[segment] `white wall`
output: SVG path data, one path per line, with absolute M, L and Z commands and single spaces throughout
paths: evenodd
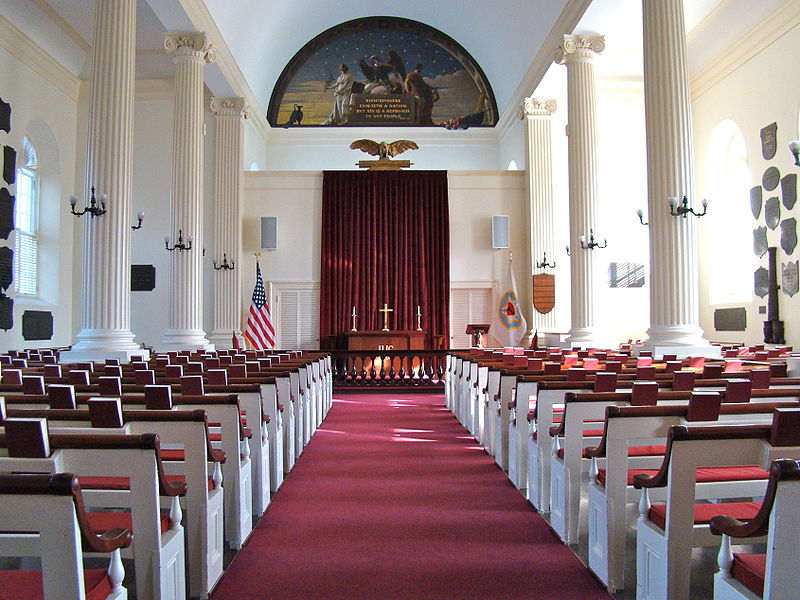
M 14 41 L 14 55 L 7 50 L 8 38 L 0 39 L 0 97 L 12 106 L 12 129 L 10 135 L 0 131 L 0 144 L 12 146 L 17 150 L 17 165 L 22 163 L 22 139 L 27 134 L 33 139 L 38 151 L 41 164 L 41 184 L 39 224 L 40 242 L 40 292 L 38 298 L 15 298 L 13 329 L 0 332 L 0 351 L 14 348 L 49 347 L 70 344 L 72 329 L 72 300 L 73 272 L 71 252 L 74 218 L 69 215 L 67 197 L 73 193 L 75 162 L 76 109 L 78 82 L 48 58 L 36 52 L 36 48 L 20 47 L 18 39 Z M 54 334 L 52 340 L 28 341 L 22 340 L 22 315 L 25 310 L 51 311 L 54 318 Z M 12 233 L 7 240 L 0 240 L 0 245 L 14 248 L 16 234 Z M 13 284 L 7 292 L 14 297 Z M 17 55 L 25 57 L 26 61 L 18 60 Z
M 744 44 L 736 46 L 730 61 L 745 60 L 740 66 L 694 100 L 693 110 L 697 173 L 697 198 L 712 197 L 718 182 L 714 180 L 707 151 L 713 130 L 722 119 L 731 119 L 740 127 L 745 139 L 752 186 L 760 185 L 763 173 L 770 166 L 778 167 L 782 176 L 800 171 L 793 163 L 788 147 L 789 141 L 798 139 L 798 113 L 800 109 L 800 68 L 795 60 L 800 41 L 800 27 L 795 26 L 752 57 L 735 54 L 749 48 Z M 712 203 L 709 207 L 709 215 L 702 220 L 699 227 L 701 266 L 700 302 L 701 308 L 701 323 L 710 340 L 739 341 L 751 344 L 763 341 L 762 325 L 767 316 L 758 312 L 759 307 L 766 306 L 766 300 L 752 295 L 749 301 L 735 304 L 713 305 L 709 304 L 708 273 L 713 266 L 706 259 L 711 244 L 744 244 L 751 248 L 753 243 L 752 234 L 743 239 L 712 237 L 703 221 L 713 219 L 715 210 L 724 210 L 724 206 Z M 779 292 L 780 318 L 785 322 L 787 344 L 800 345 L 800 294 L 791 297 Z M 713 313 L 716 308 L 744 305 L 747 315 L 747 332 L 716 332 L 713 327 Z M 761 152 L 760 129 L 773 122 L 777 123 L 777 154 L 771 161 L 763 160 Z M 780 247 L 780 226 L 774 231 L 768 230 L 769 246 L 778 246 L 779 278 L 780 264 L 800 258 L 800 248 L 787 257 Z M 751 261 L 741 266 L 741 276 L 753 282 L 753 273 L 760 265 L 767 266 L 767 255 L 760 259 L 751 253 Z M 791 217 L 800 218 L 800 203 L 790 211 L 781 206 L 781 220 Z M 758 222 L 749 215 L 749 230 L 764 224 L 763 212 Z M 777 192 L 764 192 L 764 200 L 773 195 L 781 195 Z M 747 189 L 741 201 L 748 202 Z M 705 74 L 710 78 L 714 72 Z

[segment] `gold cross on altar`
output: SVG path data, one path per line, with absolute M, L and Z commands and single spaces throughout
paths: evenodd
M 382 309 L 378 309 L 379 311 L 384 313 L 384 326 L 383 331 L 389 331 L 388 320 L 389 312 L 393 312 L 393 309 L 388 308 L 388 304 L 384 302 L 384 306 Z

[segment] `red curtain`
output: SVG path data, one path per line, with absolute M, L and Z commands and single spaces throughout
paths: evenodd
M 393 330 L 412 330 L 417 328 L 417 306 L 422 312 L 422 327 L 432 338 L 432 342 L 448 348 L 449 310 L 449 216 L 447 174 L 442 171 L 381 172 L 325 171 L 323 184 L 320 316 L 320 334 L 323 347 L 342 347 L 341 335 L 352 328 L 352 309 L 356 306 L 358 330 L 379 330 L 384 326 L 383 313 L 377 312 L 385 303 L 395 311 L 389 314 L 389 328 Z

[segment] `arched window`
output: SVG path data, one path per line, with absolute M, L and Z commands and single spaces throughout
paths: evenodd
M 719 123 L 712 134 L 709 149 L 709 162 L 713 192 L 710 196 L 709 212 L 714 211 L 707 224 L 712 230 L 712 243 L 708 249 L 709 287 L 709 304 L 720 304 L 752 301 L 752 244 L 747 242 L 752 239 L 751 215 L 749 207 L 750 174 L 747 165 L 747 151 L 744 138 L 738 125 L 729 119 Z M 718 240 L 737 240 L 737 243 L 725 244 Z
M 22 164 L 18 168 L 16 182 L 15 222 L 16 230 L 14 282 L 17 294 L 25 296 L 38 296 L 38 257 L 39 249 L 38 228 L 39 186 L 38 156 L 35 148 L 29 137 L 24 137 L 23 142 L 23 157 Z

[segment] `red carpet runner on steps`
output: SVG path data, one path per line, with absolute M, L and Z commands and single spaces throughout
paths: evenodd
M 278 493 L 244 549 L 236 556 L 213 594 L 213 600 L 285 599 L 366 600 L 490 599 L 585 600 L 610 599 L 570 550 L 561 543 L 444 406 L 443 395 L 379 395 L 337 394 L 334 406 Z

